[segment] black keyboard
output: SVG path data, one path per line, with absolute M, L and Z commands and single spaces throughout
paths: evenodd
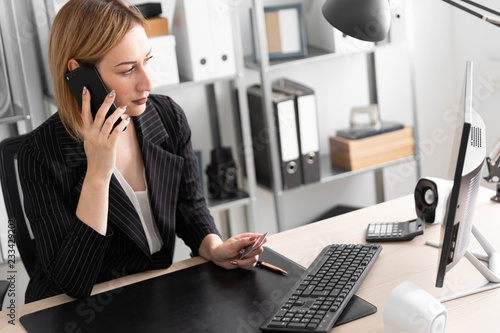
M 260 329 L 264 331 L 287 332 L 329 332 L 344 309 L 368 273 L 382 249 L 381 245 L 341 244 L 334 244 L 324 248 L 310 266 L 307 271 L 291 289 L 281 306 L 276 308 L 275 313 L 266 320 Z

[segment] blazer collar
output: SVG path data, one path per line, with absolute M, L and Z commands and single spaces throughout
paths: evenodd
M 145 111 L 140 115 L 134 118 L 134 124 L 135 124 L 140 146 L 143 147 L 145 142 L 149 142 L 151 144 L 160 146 L 164 147 L 164 143 L 169 137 L 169 136 L 164 126 L 157 110 L 153 102 L 149 99 L 146 105 Z
M 159 113 L 166 110 L 158 110 L 154 102 L 148 101 L 146 109 L 144 113 L 134 119 L 135 124 L 145 168 L 145 173 L 153 215 L 163 239 L 168 239 L 174 212 L 171 210 L 175 205 L 167 205 L 165 201 L 175 201 L 175 194 L 180 186 L 182 167 L 184 162 L 183 158 L 175 154 L 173 146 L 169 140 L 173 140 L 167 132 L 166 127 Z M 165 175 L 169 175 L 169 183 L 165 182 Z M 170 196 L 170 200 L 166 200 Z

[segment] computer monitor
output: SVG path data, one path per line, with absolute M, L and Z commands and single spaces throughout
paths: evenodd
M 472 107 L 473 90 L 472 63 L 468 61 L 461 99 L 460 111 L 462 114 L 458 117 L 450 162 L 450 173 L 453 177 L 453 186 L 448 201 L 447 210 L 442 222 L 441 243 L 436 287 L 442 287 L 446 271 L 452 268 L 464 255 L 468 247 L 472 230 L 474 209 L 481 178 L 482 167 L 486 156 L 485 141 L 485 126 L 483 120 Z
M 450 168 L 453 184 L 442 223 L 441 236 L 439 247 L 439 258 L 436 287 L 443 287 L 445 274 L 461 260 L 465 255 L 488 280 L 488 284 L 491 288 L 498 286 L 500 274 L 492 269 L 491 262 L 489 269 L 478 261 L 475 255 L 468 251 L 469 242 L 472 234 L 476 237 L 489 255 L 480 259 L 492 259 L 498 262 L 498 254 L 477 229 L 473 223 L 474 210 L 482 175 L 482 168 L 486 156 L 485 139 L 485 124 L 481 117 L 473 108 L 473 62 L 467 62 L 460 107 L 460 115 L 457 119 L 452 155 L 450 161 Z M 463 296 L 483 290 L 476 287 L 465 291 L 459 291 L 450 296 L 446 300 Z M 495 286 L 490 286 L 492 282 Z

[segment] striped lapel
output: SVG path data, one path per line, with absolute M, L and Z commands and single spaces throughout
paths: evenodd
M 182 168 L 184 161 L 182 157 L 175 155 L 172 141 L 158 113 L 164 110 L 157 110 L 154 103 L 150 99 L 144 113 L 134 119 L 144 161 L 146 178 L 153 215 L 158 226 L 161 235 L 164 240 L 171 239 L 170 232 L 175 232 L 174 228 L 177 200 L 181 179 Z
M 124 191 L 116 177 L 112 174 L 109 191 L 109 203 L 108 220 L 110 224 L 115 225 L 119 228 L 138 245 L 139 248 L 149 257 L 151 255 L 145 232 L 138 214 L 130 200 Z

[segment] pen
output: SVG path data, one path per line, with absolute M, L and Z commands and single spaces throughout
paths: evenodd
M 258 267 L 259 267 L 281 274 L 286 274 L 288 273 L 284 270 L 276 266 L 264 262 L 258 261 L 256 265 Z

